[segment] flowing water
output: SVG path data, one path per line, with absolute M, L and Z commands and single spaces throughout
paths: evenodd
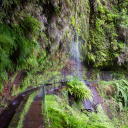
M 71 47 L 72 45 L 71 52 L 72 50 L 71 55 L 71 61 L 72 59 L 75 63 L 74 69 L 72 73 L 72 75 L 81 79 L 82 79 L 81 74 L 81 65 L 80 61 L 81 63 L 80 58 L 79 45 L 79 41 L 74 41 L 76 40 L 72 39 L 72 43 Z
M 71 56 L 71 61 L 72 59 L 75 63 L 75 66 L 73 71 L 72 74 L 74 76 L 79 78 L 85 85 L 86 86 L 88 86 L 89 87 L 92 92 L 93 96 L 93 102 L 89 101 L 91 100 L 85 100 L 84 98 L 83 102 L 84 108 L 87 110 L 95 110 L 96 112 L 97 106 L 98 104 L 102 102 L 102 99 L 99 98 L 98 95 L 96 88 L 96 87 L 89 86 L 90 85 L 87 81 L 83 80 L 82 73 L 82 66 L 80 56 L 79 44 L 80 46 L 79 41 L 80 40 L 75 41 L 75 39 L 72 39 L 72 43 L 71 47 L 72 45 L 71 51 L 72 49 Z M 92 81 L 91 84 L 96 83 L 96 81 Z

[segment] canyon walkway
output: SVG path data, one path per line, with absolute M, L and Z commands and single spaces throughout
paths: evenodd
M 45 128 L 44 119 L 42 113 L 41 105 L 42 103 L 42 94 L 39 94 L 39 95 L 35 97 L 31 105 L 29 110 L 25 116 L 24 118 L 23 127 L 21 128 Z

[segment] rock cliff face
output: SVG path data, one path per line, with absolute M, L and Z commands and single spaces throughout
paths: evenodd
M 65 56 L 67 59 L 66 55 L 69 54 L 69 50 L 70 45 L 71 33 L 71 28 L 70 20 L 73 15 L 74 6 L 76 8 L 75 2 L 71 1 L 63 0 L 64 1 L 56 0 L 35 0 L 33 1 L 29 0 L 25 1 L 21 0 L 10 0 L 4 1 L 0 1 L 0 46 L 0 83 L 1 97 L 7 99 L 8 96 L 11 95 L 12 91 L 16 91 L 20 84 L 22 89 L 25 80 L 27 85 L 29 79 L 29 85 L 37 84 L 38 80 L 36 80 L 39 75 L 45 74 L 44 77 L 49 76 L 44 73 L 46 68 L 48 73 L 56 69 L 58 72 L 57 66 L 64 65 L 60 62 L 66 61 Z M 22 79 L 24 78 L 29 78 L 28 79 Z
M 34 39 L 37 34 L 36 32 L 33 36 L 32 34 L 32 30 L 35 24 L 33 22 L 32 26 L 29 26 L 30 22 L 32 23 L 32 20 L 35 20 L 29 18 L 34 18 L 39 21 L 41 26 L 40 25 L 39 31 L 43 32 L 42 34 L 44 33 L 46 37 L 45 38 L 42 36 L 37 40 L 43 48 L 48 46 L 50 47 L 49 51 L 50 50 L 54 49 L 55 46 L 51 47 L 51 43 L 53 46 L 54 44 L 59 45 L 59 44 L 64 36 L 66 30 L 68 29 L 71 15 L 72 13 L 72 9 L 73 7 L 66 1 L 65 0 L 60 2 L 59 0 L 51 1 L 52 0 L 42 1 L 35 0 L 33 1 L 28 0 L 26 1 L 21 1 L 23 0 L 18 1 L 8 0 L 7 2 L 3 1 L 1 1 L 1 22 L 8 24 L 12 29 L 14 26 L 18 26 L 24 29 L 25 29 L 25 36 L 27 36 L 31 34 L 31 38 Z
M 39 0 L 1 0 L 0 3 L 0 70 L 0 86 L 1 96 L 4 97 L 2 91 L 9 90 L 8 93 L 12 93 L 11 89 L 15 92 L 18 87 L 23 88 L 28 86 L 37 84 L 42 82 L 42 78 L 48 79 L 54 74 L 60 74 L 55 72 L 56 71 L 60 72 L 61 68 L 66 65 L 66 62 L 69 62 L 71 38 L 72 39 L 74 35 L 76 40 L 80 42 L 80 47 L 81 59 L 84 64 L 89 68 L 87 69 L 97 68 L 100 70 L 113 70 L 114 68 L 118 69 L 118 68 L 126 70 L 127 66 L 128 51 L 127 46 L 127 18 L 128 20 L 127 11 L 127 2 L 124 1 L 102 0 Z M 21 82 L 16 85 L 16 78 Z M 16 77 L 20 74 L 23 77 Z

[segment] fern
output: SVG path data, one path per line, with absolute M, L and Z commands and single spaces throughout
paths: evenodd
M 7 76 L 8 78 L 7 73 L 8 71 L 12 71 L 13 69 L 12 60 L 11 62 L 10 55 L 14 54 L 13 53 L 13 49 L 17 48 L 16 47 L 16 45 L 14 41 L 15 38 L 14 33 L 11 28 L 6 25 L 0 24 L 0 79 L 1 77 L 0 82 L 2 82 L 4 80 L 8 81 L 7 80 Z
M 121 80 L 113 82 L 114 85 L 116 85 L 117 91 L 116 99 L 118 100 L 118 98 L 123 98 L 125 103 L 125 107 L 127 107 L 128 101 L 128 93 L 127 95 L 128 91 L 128 82 L 124 80 Z
M 67 82 L 67 91 L 76 98 L 83 100 L 85 97 L 86 100 L 89 99 L 92 101 L 92 94 L 90 89 L 86 86 L 85 85 L 83 82 L 79 81 L 77 80 L 79 79 L 74 79 L 73 81 Z
M 124 98 L 125 107 L 127 107 L 128 103 L 128 82 L 125 80 L 115 80 L 117 81 L 103 82 L 99 83 L 104 86 L 98 86 L 104 90 L 103 93 L 105 92 L 106 94 L 105 90 L 106 92 L 107 87 L 110 87 L 114 90 L 110 90 L 113 91 L 115 90 L 115 92 L 113 92 L 112 97 L 116 99 L 116 100 L 120 102 L 120 99 L 122 103 Z
M 54 96 L 47 95 L 46 98 L 47 109 L 49 114 L 50 127 L 56 127 L 54 128 L 58 127 L 61 128 L 66 127 L 79 128 L 83 127 L 81 128 L 86 128 L 86 123 L 87 123 L 89 118 L 84 114 L 79 111 L 76 111 L 69 106 L 70 105 L 65 104 L 65 102 L 63 102 L 63 101 L 60 97 L 56 96 L 52 97 Z M 46 119 L 45 119 L 46 121 L 48 120 Z M 47 122 L 46 123 L 47 125 Z
M 33 17 L 29 15 L 26 15 L 28 16 L 24 16 L 26 17 L 20 21 L 20 25 L 24 32 L 25 34 L 27 31 L 28 36 L 29 34 L 36 35 L 37 35 L 37 37 L 42 29 L 42 26 L 41 22 L 40 22 L 36 19 Z
M 33 41 L 30 37 L 28 38 L 25 37 L 22 28 L 21 28 L 17 26 L 13 26 L 13 29 L 6 25 L 2 24 L 0 24 L 0 84 L 3 80 L 7 81 L 7 72 L 11 72 L 15 70 L 16 70 L 38 66 L 38 62 L 37 59 L 38 51 L 35 56 L 35 49 L 38 50 L 39 50 L 39 46 L 37 42 Z M 35 32 L 37 29 L 38 28 L 35 28 Z M 34 25 L 36 25 L 35 23 Z M 38 27 L 38 24 L 37 25 Z
M 105 81 L 100 83 L 99 87 L 97 88 L 101 88 L 99 89 L 103 91 L 101 92 L 106 95 L 106 101 L 105 99 L 106 104 L 112 112 L 111 111 L 111 116 L 113 116 L 114 117 L 112 121 L 116 128 L 117 127 L 121 127 L 123 125 L 127 124 L 127 115 L 128 99 L 128 82 L 125 80 L 117 80 L 113 81 L 109 81 L 107 82 Z M 111 89 L 111 94 L 110 91 L 108 91 L 108 88 Z M 103 94 L 102 96 L 104 96 Z
M 47 95 L 46 98 L 47 109 L 49 121 L 50 123 L 50 127 L 56 128 L 57 127 L 62 128 L 60 127 L 73 128 L 114 128 L 114 127 L 111 122 L 106 115 L 101 106 L 100 104 L 98 107 L 98 113 L 91 113 L 87 115 L 83 113 L 82 114 L 79 107 L 78 109 L 78 104 L 73 105 L 73 108 L 72 108 L 64 101 L 66 100 L 57 96 Z M 48 120 L 45 117 L 46 125 Z M 47 124 L 46 127 L 48 127 Z M 43 107 L 43 104 L 42 105 Z M 45 114 L 46 116 L 46 113 Z

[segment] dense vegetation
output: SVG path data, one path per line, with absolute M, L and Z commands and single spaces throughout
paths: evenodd
M 71 96 L 75 97 L 77 100 L 81 100 L 85 99 L 88 100 L 88 99 L 92 101 L 92 93 L 90 89 L 86 86 L 85 85 L 83 82 L 76 79 L 72 80 L 71 82 L 71 80 L 67 82 L 67 90 Z
M 91 1 L 78 0 L 72 1 L 73 0 L 58 1 L 54 0 L 42 1 L 32 1 L 12 0 L 8 0 L 6 1 L 1 1 L 0 14 L 0 69 L 0 89 L 2 92 L 3 88 L 8 88 L 10 94 L 14 89 L 19 87 L 24 89 L 24 84 L 27 85 L 25 88 L 30 85 L 34 85 L 42 81 L 40 80 L 36 81 L 36 79 L 41 77 L 43 75 L 48 77 L 48 73 L 45 72 L 46 70 L 52 72 L 58 67 L 58 71 L 63 67 L 68 59 L 68 53 L 70 50 L 70 45 L 72 36 L 76 35 L 78 41 L 81 42 L 80 47 L 81 56 L 82 60 L 87 67 L 92 68 L 97 68 L 99 73 L 100 70 L 117 70 L 122 72 L 126 74 L 125 70 L 127 67 L 127 7 L 127 1 L 116 1 L 112 0 L 108 1 L 103 0 Z M 15 79 L 21 70 L 24 71 L 19 75 L 23 76 L 16 80 L 21 82 L 15 82 Z M 61 66 L 57 66 L 59 63 Z M 14 84 L 17 84 L 14 88 Z M 48 68 L 52 66 L 49 70 Z
M 99 93 L 100 97 L 104 97 L 104 101 L 100 104 L 100 102 L 97 107 L 96 111 L 92 109 L 91 113 L 89 110 L 89 112 L 85 110 L 82 102 L 85 95 L 87 96 L 86 99 L 87 100 L 89 99 L 88 94 L 90 90 L 87 89 L 89 88 L 82 89 L 80 85 L 81 85 L 81 81 L 75 79 L 74 81 L 67 83 L 69 87 L 72 86 L 74 82 L 75 87 L 74 88 L 70 88 L 70 92 L 68 88 L 68 87 L 64 88 L 60 93 L 62 94 L 58 96 L 56 95 L 46 95 L 45 106 L 45 111 L 44 115 L 45 119 L 45 123 L 46 127 L 52 127 L 59 128 L 61 127 L 82 128 L 127 128 L 128 126 L 128 121 L 127 123 L 128 118 L 127 116 L 128 112 L 127 108 L 128 102 L 127 98 L 128 90 L 128 82 L 124 80 L 108 81 L 109 82 L 103 81 L 97 84 L 97 90 Z M 74 90 L 78 84 L 79 89 L 78 87 L 77 90 L 77 94 L 76 94 L 71 98 L 69 94 L 71 93 L 73 96 Z M 79 96 L 80 93 L 81 95 L 81 100 L 77 95 Z M 43 101 L 42 103 L 42 112 L 43 110 Z M 84 94 L 81 93 L 84 89 Z M 72 103 L 70 103 L 70 98 L 72 101 Z
M 1 0 L 0 3 L 0 72 L 0 105 L 1 105 L 12 96 L 17 94 L 30 86 L 39 86 L 43 82 L 48 80 L 52 82 L 56 79 L 60 81 L 62 76 L 71 75 L 70 71 L 76 68 L 70 66 L 72 62 L 70 57 L 72 39 L 79 43 L 81 62 L 83 64 L 82 73 L 82 78 L 90 80 L 101 80 L 103 75 L 105 75 L 105 71 L 109 71 L 109 79 L 119 79 L 117 81 L 105 82 L 98 85 L 98 89 L 100 90 L 102 95 L 105 98 L 106 104 L 110 105 L 113 111 L 114 111 L 113 116 L 117 116 L 117 118 L 113 118 L 114 126 L 120 126 L 126 124 L 126 117 L 122 114 L 127 113 L 128 101 L 127 89 L 128 84 L 126 80 L 128 77 L 127 69 L 128 65 L 128 2 L 125 0 L 59 0 L 26 0 L 28 1 L 20 0 Z M 51 113 L 51 121 L 52 119 L 52 114 L 60 113 L 60 118 L 55 120 L 60 122 L 59 126 L 72 127 L 82 127 L 84 121 L 87 123 L 86 127 L 90 127 L 89 121 L 89 117 L 83 114 L 78 111 L 79 121 L 75 116 L 75 108 L 71 108 L 68 104 L 64 102 L 62 104 L 63 97 L 62 99 L 58 97 L 55 98 L 48 96 L 47 99 L 49 103 L 53 102 L 57 107 L 48 108 Z M 68 82 L 67 89 L 70 95 L 78 99 L 91 99 L 91 93 L 89 89 L 83 85 L 83 83 L 76 80 Z M 103 123 L 102 128 L 105 124 L 95 112 L 93 116 L 100 119 L 94 123 Z M 119 121 L 120 114 L 125 121 Z M 61 101 L 61 106 L 58 105 L 58 101 L 54 99 L 57 99 Z M 62 69 L 67 71 L 66 75 L 62 73 Z M 109 104 L 112 104 L 116 105 L 117 109 Z M 99 126 L 92 124 L 93 127 Z M 66 113 L 72 113 L 69 115 Z M 120 79 L 126 79 L 124 80 L 119 80 Z M 65 121 L 63 125 L 63 121 Z
M 105 114 L 101 106 L 99 106 L 97 115 L 95 112 L 89 113 L 85 111 L 85 113 L 81 112 L 81 110 L 83 107 L 82 102 L 79 103 L 79 104 L 74 101 L 74 102 L 71 108 L 68 104 L 68 102 L 66 96 L 66 92 L 63 92 L 63 96 L 62 98 L 55 96 L 47 95 L 46 98 L 47 106 L 45 114 L 45 117 L 48 114 L 47 118 L 45 118 L 46 120 L 45 124 L 47 124 L 46 127 L 50 127 L 61 128 L 65 127 L 72 128 L 100 128 L 98 127 L 105 128 L 114 128 L 114 127 L 108 118 Z
M 65 24 L 68 25 L 68 20 L 65 21 L 66 16 L 71 13 L 67 11 L 64 15 L 64 18 L 60 12 L 60 11 L 64 9 L 59 7 L 59 3 L 56 1 L 51 2 L 47 1 L 34 2 L 30 1 L 25 2 L 21 1 L 1 1 L 1 5 L 0 10 L 1 10 L 0 17 L 0 88 L 1 96 L 6 99 L 11 93 L 18 89 L 22 90 L 31 85 L 36 85 L 44 81 L 43 77 L 47 80 L 55 74 L 59 74 L 59 69 L 61 69 L 63 65 L 63 61 L 66 61 L 67 59 L 65 48 L 67 47 L 65 42 L 68 38 L 66 33 Z M 2 92 L 6 89 L 7 90 L 4 95 Z M 49 14 L 47 15 L 48 11 L 54 12 Z M 70 5 L 68 3 L 67 7 L 66 8 Z M 48 10 L 51 8 L 53 10 Z M 53 74 L 50 73 L 53 72 Z

